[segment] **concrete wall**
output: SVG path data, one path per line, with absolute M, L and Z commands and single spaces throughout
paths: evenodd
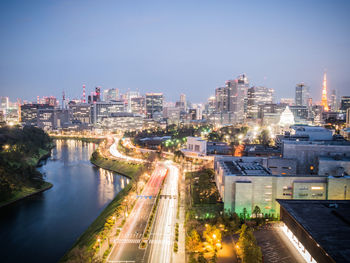
M 318 170 L 318 174 L 321 175 L 326 175 L 337 176 L 337 170 L 339 170 L 339 168 L 344 168 L 344 171 L 348 174 L 350 174 L 350 158 L 348 159 L 340 160 L 336 160 L 332 158 L 321 158 L 323 157 L 319 158 Z
M 304 142 L 284 142 L 283 147 L 283 158 L 293 158 L 297 160 L 297 174 L 306 174 L 317 173 L 318 165 L 318 156 L 333 156 L 338 153 L 344 156 L 350 157 L 350 146 L 345 144 L 341 145 L 321 144 L 312 143 Z M 315 169 L 311 170 L 311 165 Z

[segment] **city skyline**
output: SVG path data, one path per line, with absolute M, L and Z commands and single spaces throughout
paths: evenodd
M 90 91 L 97 85 L 104 89 L 117 88 L 122 92 L 137 90 L 143 94 L 150 92 L 164 92 L 167 100 L 176 101 L 181 93 L 185 93 L 191 102 L 204 102 L 227 80 L 236 78 L 239 74 L 246 73 L 251 85 L 275 89 L 277 98 L 293 97 L 296 83 L 305 82 L 310 88 L 310 93 L 316 102 L 321 100 L 322 77 L 325 69 L 327 70 L 328 94 L 336 88 L 338 96 L 345 95 L 350 80 L 346 70 L 349 66 L 349 38 L 346 27 L 350 22 L 347 16 L 350 6 L 346 1 L 328 2 L 305 2 L 282 3 L 271 1 L 262 3 L 248 4 L 223 2 L 219 5 L 207 2 L 178 3 L 174 4 L 140 3 L 134 5 L 118 2 L 106 2 L 104 6 L 89 2 L 84 5 L 62 1 L 58 3 L 39 2 L 35 4 L 18 1 L 2 3 L 0 23 L 8 26 L 0 28 L 3 39 L 0 44 L 3 59 L 0 63 L 0 88 L 3 96 L 9 96 L 12 102 L 20 96 L 31 101 L 38 95 L 61 97 L 63 90 L 69 98 L 80 98 L 83 83 Z

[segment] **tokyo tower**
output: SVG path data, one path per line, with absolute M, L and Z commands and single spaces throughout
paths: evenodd
M 326 72 L 324 74 L 323 86 L 322 93 L 322 97 L 321 104 L 326 112 L 330 110 L 329 109 L 327 99 L 327 87 Z

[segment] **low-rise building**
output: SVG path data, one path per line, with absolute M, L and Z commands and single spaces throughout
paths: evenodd
M 102 118 L 101 122 L 100 123 L 101 128 L 109 130 L 128 131 L 135 131 L 140 130 L 142 129 L 143 121 L 143 117 L 139 115 L 131 113 L 125 112 L 121 113 L 114 113 L 107 117 Z
M 280 207 L 280 218 L 283 223 L 282 230 L 304 258 L 306 262 L 318 263 L 341 262 L 349 262 L 350 248 L 350 227 L 348 219 L 350 216 L 350 201 L 342 201 L 338 200 L 334 201 L 318 200 L 278 200 Z
M 296 175 L 288 174 L 282 174 L 272 173 L 266 165 L 271 165 L 271 162 L 262 158 L 246 157 L 217 157 L 214 162 L 215 176 L 215 181 L 226 210 L 233 211 L 242 217 L 245 213 L 248 217 L 252 212 L 255 206 L 259 206 L 263 214 L 279 215 L 279 206 L 275 199 L 319 199 L 323 200 L 333 198 L 350 199 L 350 176 L 345 176 L 338 178 L 330 176 L 309 175 L 305 174 Z M 294 166 L 288 166 L 288 171 L 295 169 L 295 163 Z

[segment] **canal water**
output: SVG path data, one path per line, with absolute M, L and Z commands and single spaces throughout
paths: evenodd
M 129 183 L 129 179 L 122 176 L 93 166 L 88 159 L 96 148 L 97 144 L 71 140 L 56 140 L 56 146 L 52 151 L 52 155 L 39 170 L 45 175 L 45 180 L 53 184 L 53 188 L 4 208 L 0 209 L 0 262 L 5 263 L 27 262 L 44 263 L 57 262 L 102 211 L 121 189 Z

